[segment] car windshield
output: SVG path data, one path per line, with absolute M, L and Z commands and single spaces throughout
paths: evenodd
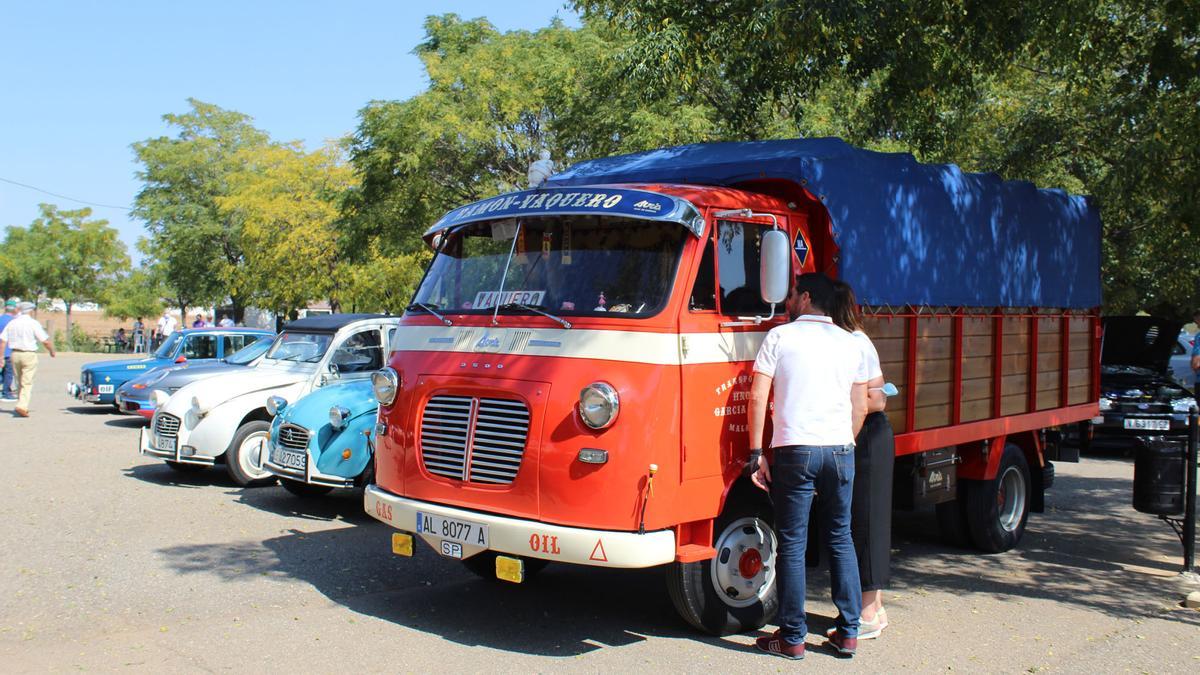
M 263 355 L 272 344 L 272 337 L 265 336 L 242 348 L 226 359 L 226 363 L 237 365 L 245 365 Z
M 668 298 L 687 230 L 677 224 L 598 216 L 563 216 L 491 221 L 469 225 L 451 233 L 430 266 L 416 294 L 410 312 L 433 310 L 443 313 L 491 313 L 499 304 L 501 313 L 527 313 L 521 305 L 532 306 L 557 315 L 602 315 L 616 313 L 643 318 L 659 313 Z M 506 276 L 503 272 L 511 250 L 512 257 Z
M 154 355 L 156 358 L 165 359 L 170 358 L 172 354 L 182 339 L 182 334 L 178 332 L 174 332 L 166 338 L 159 348 L 155 351 Z
M 314 363 L 320 361 L 330 345 L 333 335 L 329 333 L 305 333 L 288 331 L 281 334 L 276 338 L 265 358 L 283 361 Z

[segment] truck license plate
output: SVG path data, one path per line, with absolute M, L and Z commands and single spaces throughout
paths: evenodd
M 176 447 L 176 438 L 170 437 L 155 437 L 154 441 L 155 443 L 155 448 L 160 451 L 174 452 Z
M 1136 419 L 1126 418 L 1124 421 L 1124 428 L 1130 430 L 1144 430 L 1167 431 L 1170 429 L 1170 421 L 1165 419 Z
M 449 557 L 462 558 L 462 543 L 475 547 L 488 548 L 488 525 L 452 518 L 446 518 L 433 514 L 416 512 L 416 533 L 430 535 L 441 540 L 436 548 L 439 552 Z
M 305 470 L 305 453 L 285 449 L 277 446 L 272 449 L 271 457 L 272 461 L 277 464 L 285 467 L 300 470 Z
M 112 394 L 114 391 L 114 385 L 110 384 L 105 385 L 98 385 L 97 389 L 99 394 Z

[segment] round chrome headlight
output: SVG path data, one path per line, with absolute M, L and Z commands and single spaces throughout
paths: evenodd
M 336 430 L 341 430 L 350 416 L 350 412 L 347 408 L 340 406 L 332 406 L 329 411 L 329 419 L 331 427 Z
M 165 391 L 155 389 L 152 393 L 152 399 L 155 407 L 158 408 L 164 405 L 170 399 L 170 394 Z
M 397 372 L 393 369 L 389 367 L 372 373 L 371 380 L 374 394 L 378 402 L 382 405 L 390 405 L 394 400 L 397 393 L 401 386 L 401 379 Z
M 288 404 L 287 400 L 279 396 L 271 396 L 267 399 L 266 408 L 271 417 L 279 414 Z
M 582 421 L 589 427 L 593 429 L 606 429 L 614 423 L 619 413 L 619 398 L 616 390 L 610 385 L 604 382 L 595 382 L 582 389 L 580 394 L 579 411 Z
M 1113 406 L 1113 403 L 1111 399 L 1103 397 L 1099 399 L 1098 405 L 1099 411 L 1103 412 L 1111 410 Z

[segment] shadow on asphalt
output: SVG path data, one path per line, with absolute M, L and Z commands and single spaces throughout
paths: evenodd
M 362 524 L 376 522 L 366 514 L 363 508 L 362 490 L 336 490 L 324 496 L 305 498 L 297 497 L 280 486 L 276 485 L 268 488 L 243 488 L 238 495 L 238 502 L 265 511 L 287 517 L 326 521 L 342 520 L 353 523 Z
M 182 471 L 173 468 L 164 462 L 157 462 L 150 464 L 140 464 L 124 470 L 125 476 L 145 482 L 157 485 L 185 487 L 219 486 L 240 489 L 229 476 L 225 470 L 224 466 L 204 467 L 197 467 Z
M 295 529 L 266 541 L 174 546 L 159 551 L 170 567 L 182 574 L 206 574 L 228 581 L 261 576 L 300 580 L 353 611 L 462 644 L 542 656 L 576 656 L 609 646 L 636 644 L 650 636 L 697 640 L 749 653 L 745 645 L 701 635 L 680 621 L 668 598 L 661 569 L 621 570 L 554 565 L 520 586 L 477 578 L 456 562 L 439 557 L 425 544 L 417 544 L 414 558 L 395 557 L 390 550 L 391 529 L 363 514 L 357 492 L 303 501 L 276 487 L 239 492 L 241 502 L 284 516 L 353 522 L 353 526 L 310 532 Z M 896 513 L 892 589 L 897 595 L 895 606 L 903 609 L 903 596 L 938 591 L 963 596 L 963 608 L 969 607 L 968 594 L 988 594 L 1009 602 L 1037 599 L 1090 608 L 1117 618 L 1142 619 L 1151 616 L 1200 626 L 1200 613 L 1167 611 L 1179 599 L 1173 565 L 1161 561 L 1164 523 L 1130 510 L 1131 479 L 1061 477 L 1048 497 L 1047 514 L 1033 514 L 1021 548 L 992 556 L 949 547 L 939 541 L 933 512 Z M 829 598 L 828 573 L 810 569 L 809 599 Z M 809 614 L 810 630 L 817 636 L 832 624 L 831 617 Z M 141 479 L 168 482 L 170 469 L 164 467 Z
M 116 419 L 105 421 L 104 424 L 111 427 L 133 429 L 143 428 L 149 426 L 149 420 L 140 417 L 132 416 L 123 416 Z
M 563 657 L 583 654 L 606 647 L 634 644 L 653 636 L 696 639 L 741 650 L 745 647 L 698 634 L 680 621 L 668 600 L 661 570 L 616 570 L 553 565 L 520 586 L 477 578 L 456 562 L 442 558 L 421 543 L 412 558 L 395 557 L 390 551 L 390 528 L 372 520 L 358 526 L 307 533 L 298 530 L 261 542 L 178 546 L 159 550 L 171 567 L 183 574 L 209 574 L 227 581 L 262 576 L 299 579 L 312 585 L 320 592 L 351 610 L 469 646 L 480 646 L 524 654 Z
M 86 405 L 82 406 L 66 406 L 63 411 L 75 414 L 88 415 L 117 415 L 118 413 L 115 408 L 110 405 Z
M 939 541 L 936 519 L 932 511 L 896 514 L 893 539 L 892 580 L 897 593 L 920 593 L 934 589 L 947 592 L 991 594 L 1002 600 L 1040 599 L 1090 608 L 1118 618 L 1140 619 L 1150 615 L 1200 625 L 1200 613 L 1162 612 L 1166 606 L 1178 602 L 1179 588 L 1175 574 L 1182 564 L 1162 561 L 1163 552 L 1183 559 L 1180 545 L 1168 526 L 1153 516 L 1137 513 L 1129 506 L 1132 496 L 1132 466 L 1129 479 L 1061 476 L 1047 495 L 1047 513 L 1031 514 L 1025 535 L 1018 548 L 1002 554 L 987 554 L 948 547 Z

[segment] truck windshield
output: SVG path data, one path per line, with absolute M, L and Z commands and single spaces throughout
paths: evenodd
M 154 354 L 155 358 L 165 359 L 170 358 L 182 339 L 182 334 L 178 332 L 174 332 L 166 338 Z
M 330 345 L 333 335 L 328 333 L 302 333 L 289 331 L 281 334 L 276 338 L 265 358 L 283 361 L 314 363 L 320 361 Z
M 677 224 L 608 217 L 571 216 L 522 219 L 519 225 L 514 220 L 492 221 L 469 225 L 451 234 L 431 264 L 409 311 L 418 312 L 431 308 L 441 313 L 464 314 L 492 313 L 499 304 L 501 313 L 527 313 L 530 306 L 558 315 L 603 315 L 617 313 L 643 318 L 659 313 L 669 296 L 687 230 Z M 506 276 L 503 272 L 511 250 L 512 258 Z

